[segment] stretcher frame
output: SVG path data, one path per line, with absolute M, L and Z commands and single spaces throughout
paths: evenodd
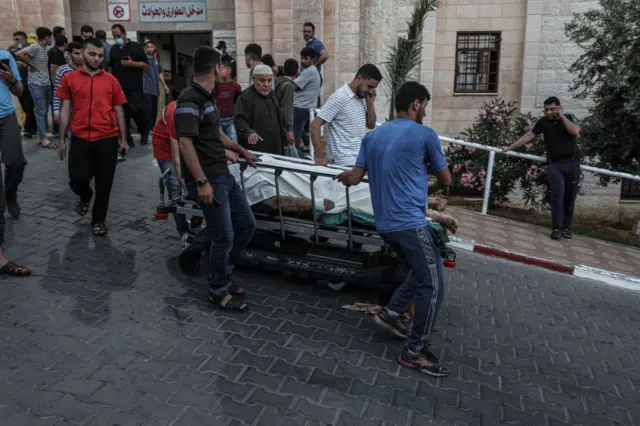
M 319 176 L 333 179 L 336 175 L 320 171 L 301 170 L 287 166 L 263 164 L 257 162 L 255 167 L 273 169 L 277 201 L 277 212 L 269 213 L 254 212 L 256 223 L 256 229 L 269 232 L 277 232 L 282 242 L 286 242 L 289 238 L 302 239 L 308 238 L 315 247 L 325 244 L 329 247 L 342 248 L 331 241 L 346 242 L 349 253 L 364 254 L 370 261 L 380 267 L 395 265 L 400 261 L 395 254 L 374 229 L 354 226 L 348 186 L 345 186 L 345 192 L 347 219 L 346 225 L 330 226 L 319 223 L 319 215 L 315 207 L 316 203 L 314 185 Z M 284 171 L 304 174 L 309 176 L 312 210 L 312 220 L 283 215 L 282 210 L 279 179 Z M 157 207 L 155 219 L 166 219 L 170 213 L 183 214 L 187 217 L 196 217 L 204 219 L 204 212 L 199 208 L 185 207 L 189 203 L 198 203 L 186 196 L 176 200 L 169 200 L 169 204 L 165 203 L 164 177 L 172 171 L 168 168 L 159 180 L 160 194 L 160 203 Z M 350 260 L 340 256 L 321 256 L 307 252 L 300 257 L 312 257 L 315 261 L 334 264 L 342 272 L 328 275 L 356 276 L 355 269 L 366 269 L 368 260 L 363 262 Z M 198 236 L 189 236 L 187 242 L 191 250 L 207 251 L 207 235 Z M 295 158 L 252 151 L 256 156 L 267 155 L 273 158 L 291 163 L 315 166 L 313 162 L 305 159 Z M 243 193 L 245 192 L 245 182 L 244 173 L 250 165 L 242 159 L 239 163 L 240 171 L 240 183 Z M 446 261 L 455 263 L 455 252 L 445 246 L 446 252 L 442 252 L 442 256 Z M 285 268 L 302 270 L 314 268 L 308 264 L 301 267 L 298 262 L 288 262 Z M 325 167 L 342 172 L 349 169 L 341 166 L 329 165 Z M 279 262 L 266 259 L 270 256 L 263 256 L 263 262 L 274 264 Z M 371 261 L 369 253 L 376 257 L 376 261 Z M 185 272 L 190 273 L 183 265 L 181 260 L 181 266 Z M 200 266 L 194 266 L 194 274 Z M 364 182 L 369 182 L 365 175 Z M 248 252 L 248 257 L 254 256 Z M 214 204 L 219 202 L 214 199 Z

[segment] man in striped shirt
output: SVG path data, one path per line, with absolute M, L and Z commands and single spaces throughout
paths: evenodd
M 376 114 L 374 104 L 376 96 L 376 89 L 382 79 L 379 69 L 374 64 L 365 64 L 357 72 L 355 78 L 332 94 L 313 121 L 310 127 L 310 133 L 314 149 L 315 163 L 323 166 L 330 163 L 340 165 L 350 166 L 355 164 L 366 129 L 374 129 L 376 124 Z M 326 153 L 321 143 L 320 129 L 325 123 L 329 123 Z
M 57 68 L 55 78 L 54 91 L 53 110 L 55 122 L 59 124 L 60 122 L 60 117 L 62 102 L 61 98 L 57 94 L 58 89 L 63 76 L 68 73 L 73 71 L 82 66 L 83 62 L 82 45 L 76 42 L 69 43 L 67 48 L 70 58 L 70 63 Z M 68 138 L 70 141 L 70 130 L 69 132 Z

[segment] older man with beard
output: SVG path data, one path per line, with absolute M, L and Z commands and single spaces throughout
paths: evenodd
M 126 98 L 120 85 L 114 76 L 104 71 L 102 67 L 104 59 L 104 48 L 101 42 L 94 38 L 85 41 L 83 51 L 83 63 L 82 67 L 63 76 L 56 95 L 63 100 L 60 118 L 60 142 L 59 153 L 61 161 L 65 159 L 67 129 L 70 128 L 73 140 L 69 153 L 69 176 L 71 189 L 80 197 L 75 210 L 81 217 L 87 214 L 93 193 L 89 183 L 94 179 L 95 193 L 91 222 L 94 236 L 107 236 L 107 228 L 105 224 L 111 190 L 117 162 L 118 150 L 127 151 L 125 119 L 123 108 Z M 73 108 L 72 118 L 70 113 Z
M 253 85 L 244 90 L 237 99 L 235 107 L 235 125 L 240 145 L 247 149 L 273 154 L 283 155 L 285 144 L 289 144 L 284 123 L 284 113 L 272 88 L 274 78 L 272 69 L 268 65 L 260 64 L 253 69 Z

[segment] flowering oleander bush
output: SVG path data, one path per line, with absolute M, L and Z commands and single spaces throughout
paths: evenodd
M 522 190 L 525 204 L 543 210 L 549 210 L 549 195 L 546 166 L 532 161 L 504 155 L 497 154 L 495 158 L 491 188 L 490 203 L 492 207 L 502 206 L 508 202 L 508 194 L 519 184 Z M 462 139 L 485 145 L 501 148 L 515 141 L 532 128 L 536 120 L 530 113 L 522 114 L 517 106 L 517 102 L 498 98 L 486 103 L 477 111 L 474 124 L 461 134 Z M 489 152 L 452 144 L 446 151 L 447 159 L 455 174 L 459 174 L 461 184 L 465 187 L 481 190 L 485 189 Z M 542 154 L 544 150 L 543 138 L 536 138 L 533 142 L 520 149 L 519 151 L 534 154 Z

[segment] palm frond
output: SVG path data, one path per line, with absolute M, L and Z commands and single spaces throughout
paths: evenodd
M 425 20 L 429 12 L 433 12 L 440 4 L 440 0 L 416 0 L 413 11 L 410 18 L 407 22 L 407 32 L 406 36 L 398 37 L 396 44 L 389 47 L 390 51 L 386 61 L 383 64 L 387 75 L 385 81 L 386 86 L 390 94 L 390 113 L 388 119 L 392 121 L 394 114 L 394 95 L 398 88 L 406 81 L 412 70 L 419 66 L 421 62 L 422 44 L 422 36 Z

